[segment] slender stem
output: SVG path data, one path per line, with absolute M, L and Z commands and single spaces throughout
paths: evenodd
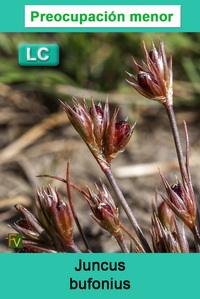
M 181 144 L 180 137 L 174 112 L 173 107 L 174 106 L 169 106 L 165 105 L 166 110 L 168 115 L 171 126 L 172 131 L 174 139 L 176 149 L 179 165 L 183 183 L 184 187 L 185 185 L 185 181 L 188 180 L 188 177 L 186 169 L 185 161 Z
M 43 175 L 38 175 L 35 177 L 46 177 L 51 178 L 57 180 L 66 184 L 67 182 L 66 180 L 60 177 L 52 175 L 45 174 Z M 86 192 L 76 185 L 72 183 L 70 183 L 70 186 L 74 189 L 78 191 L 83 194 L 83 195 L 87 197 L 89 196 L 87 192 Z
M 138 249 L 143 253 L 145 253 L 145 251 L 141 244 L 140 243 L 136 238 L 125 225 L 120 222 L 120 226 L 124 231 L 125 232 L 126 232 L 128 236 L 132 239 Z
M 175 144 L 179 163 L 180 170 L 184 187 L 188 188 L 190 193 L 191 198 L 195 203 L 194 192 L 192 186 L 189 170 L 189 142 L 186 124 L 184 124 L 185 128 L 186 142 L 186 161 L 185 161 L 181 144 L 180 139 L 180 137 L 174 112 L 173 106 L 169 106 L 165 105 L 166 110 L 170 121 L 171 126 Z M 194 234 L 195 242 L 198 252 L 199 252 L 200 248 L 200 237 L 199 232 L 197 227 L 195 226 L 194 230 L 192 230 L 193 234 Z
M 67 191 L 68 197 L 69 202 L 72 213 L 76 224 L 80 234 L 86 247 L 89 253 L 90 252 L 92 251 L 87 240 L 85 235 L 83 231 L 77 215 L 73 202 L 72 197 L 71 191 L 70 176 L 70 162 L 68 161 L 67 165 L 66 182 Z
M 129 253 L 129 250 L 126 244 L 125 243 L 124 239 L 122 234 L 118 235 L 120 236 L 115 236 L 115 238 L 117 241 L 123 253 Z
M 72 244 L 72 245 L 67 247 L 67 249 L 68 249 L 70 253 L 81 253 L 80 249 L 78 248 L 76 244 Z
M 197 252 L 198 253 L 200 253 L 200 237 L 197 227 L 196 226 L 192 229 L 191 230 L 194 236 L 195 244 Z
M 110 168 L 105 171 L 105 174 L 114 192 L 126 214 L 130 222 L 138 237 L 141 242 L 144 249 L 147 253 L 151 253 L 152 252 L 148 243 L 143 233 L 138 224 L 136 219 L 131 210 L 118 185 L 116 181 Z

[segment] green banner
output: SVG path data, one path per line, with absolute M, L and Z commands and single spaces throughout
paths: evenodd
M 8 2 L 10 3 L 5 2 L 1 4 L 0 19 L 0 32 L 5 32 L 76 32 L 140 32 L 144 31 L 149 32 L 196 32 L 200 31 L 199 18 L 200 3 L 197 1 L 175 0 L 167 1 L 161 0 L 147 1 L 100 1 L 94 4 L 94 1 L 68 1 L 68 2 L 60 0 L 56 1 L 45 0 L 41 1 L 24 1 L 17 2 L 13 0 Z M 62 26 L 54 28 L 29 28 L 25 27 L 25 5 L 32 5 L 36 6 L 47 5 L 55 5 L 55 7 L 62 5 L 68 6 L 72 5 L 77 7 L 77 13 L 80 13 L 80 5 L 90 6 L 91 5 L 95 6 L 99 4 L 102 8 L 106 5 L 110 5 L 110 10 L 105 10 L 109 17 L 111 14 L 111 21 L 116 13 L 116 6 L 119 5 L 127 6 L 129 5 L 134 6 L 139 5 L 144 7 L 144 21 L 147 22 L 151 19 L 151 13 L 148 12 L 147 6 L 174 6 L 176 5 L 181 6 L 181 23 L 180 27 L 171 27 L 171 26 L 163 28 L 163 26 L 157 27 L 149 27 L 149 23 L 145 28 L 136 27 L 129 27 L 132 25 L 127 25 L 127 27 L 121 27 L 122 23 L 119 22 L 118 27 L 114 28 L 97 28 L 96 24 L 95 24 L 89 28 L 85 28 L 83 23 L 79 28 L 68 27 L 68 12 L 66 8 L 66 14 L 64 18 L 65 19 L 66 27 Z M 172 10 L 171 13 L 165 15 L 166 8 L 164 10 L 161 17 L 161 23 L 169 20 L 173 14 L 175 19 L 176 17 Z M 52 22 L 52 17 L 47 8 L 48 21 Z M 102 15 L 97 13 L 99 21 L 101 23 Z M 89 20 L 94 23 L 94 21 L 91 15 Z M 56 22 L 59 21 L 59 16 L 56 16 Z M 82 19 L 85 20 L 85 15 Z M 158 13 L 158 20 L 160 17 Z
M 0 255 L 1 269 L 1 273 L 5 273 L 1 276 L 1 294 L 9 298 L 47 298 L 51 299 L 58 298 L 62 299 L 67 298 L 114 298 L 119 299 L 126 296 L 130 298 L 138 298 L 142 299 L 151 298 L 157 299 L 180 298 L 184 299 L 189 298 L 195 298 L 199 292 L 198 281 L 199 283 L 198 267 L 192 266 L 198 264 L 200 260 L 200 255 L 190 254 L 181 255 L 173 254 L 132 254 L 128 255 L 120 254 L 82 254 L 78 255 L 62 254 L 23 254 L 16 255 L 12 254 Z M 81 265 L 82 269 L 78 271 Z

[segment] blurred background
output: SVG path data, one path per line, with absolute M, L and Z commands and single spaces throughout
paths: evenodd
M 151 207 L 156 187 L 164 191 L 158 172 L 158 167 L 162 170 L 171 184 L 175 183 L 176 177 L 180 177 L 177 166 L 176 156 L 168 120 L 162 105 L 143 98 L 132 89 L 125 81 L 125 71 L 135 73 L 131 56 L 138 60 L 143 58 L 142 40 L 150 50 L 152 39 L 157 44 L 158 34 L 164 42 L 167 54 L 173 56 L 174 85 L 176 117 L 184 146 L 183 119 L 187 121 L 191 143 L 191 162 L 192 176 L 197 199 L 200 193 L 199 151 L 200 145 L 200 33 L 45 33 L 0 33 L 0 189 L 0 252 L 14 252 L 7 245 L 6 235 L 15 231 L 9 226 L 22 215 L 13 208 L 15 204 L 20 203 L 34 211 L 35 188 L 44 186 L 49 182 L 65 196 L 65 186 L 60 182 L 44 178 L 36 178 L 37 174 L 53 174 L 65 178 L 66 161 L 70 158 L 72 181 L 83 188 L 86 184 L 93 188 L 93 182 L 100 178 L 105 179 L 96 163 L 76 132 L 68 122 L 67 118 L 60 106 L 58 99 L 71 103 L 71 97 L 91 99 L 103 103 L 108 94 L 112 110 L 117 106 L 121 106 L 119 121 L 128 117 L 131 124 L 137 121 L 137 126 L 132 138 L 126 149 L 113 163 L 113 170 L 121 188 L 145 233 L 149 238 L 149 231 L 151 224 Z M 23 43 L 57 43 L 60 47 L 61 61 L 59 67 L 19 67 L 18 62 L 18 45 Z M 94 223 L 89 214 L 89 209 L 81 196 L 74 191 L 74 200 L 80 220 L 89 241 L 95 252 L 117 252 L 118 248 L 114 240 Z M 75 232 L 75 238 L 80 247 L 83 248 L 79 235 Z M 121 219 L 126 223 L 126 218 L 120 208 Z

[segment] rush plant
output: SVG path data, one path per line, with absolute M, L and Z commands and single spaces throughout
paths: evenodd
M 80 192 L 88 205 L 94 222 L 116 239 L 122 252 L 159 253 L 186 253 L 190 252 L 184 226 L 187 226 L 193 235 L 196 248 L 196 252 L 200 252 L 200 224 L 198 218 L 198 211 L 191 178 L 189 162 L 189 138 L 186 123 L 184 123 L 186 146 L 186 153 L 184 157 L 173 106 L 173 86 L 172 57 L 167 60 L 163 42 L 159 40 L 158 50 L 152 43 L 152 49 L 148 52 L 144 43 L 144 61 L 141 65 L 133 59 L 135 70 L 135 75 L 128 73 L 130 81 L 126 80 L 135 90 L 148 99 L 156 101 L 164 106 L 169 119 L 178 159 L 181 179 L 169 184 L 162 172 L 160 174 L 166 193 L 156 192 L 155 201 L 153 205 L 151 234 L 152 242 L 148 242 L 129 205 L 118 185 L 112 172 L 112 160 L 123 152 L 135 129 L 135 125 L 131 126 L 126 120 L 118 120 L 118 108 L 111 116 L 108 98 L 104 105 L 96 104 L 92 99 L 90 108 L 84 98 L 81 102 L 74 98 L 72 107 L 64 102 L 60 102 L 71 123 L 80 136 L 99 165 L 116 197 L 112 197 L 104 182 L 100 182 L 101 188 L 96 184 L 96 192 L 87 187 L 83 189 L 73 184 L 70 180 L 70 163 L 67 164 L 66 178 L 61 178 L 56 176 L 40 175 L 44 177 L 50 177 L 63 182 L 66 186 L 66 191 L 68 199 L 68 204 L 61 198 L 58 192 L 48 185 L 46 189 L 37 189 L 36 205 L 37 211 L 36 216 L 20 205 L 15 206 L 25 217 L 14 224 L 14 228 L 24 236 L 22 252 L 81 252 L 74 242 L 73 231 L 75 222 L 85 245 L 85 252 L 92 252 L 77 215 L 73 202 L 71 188 Z M 117 205 L 121 205 L 130 223 L 129 229 L 121 222 Z M 124 234 L 127 234 L 134 245 L 129 248 L 124 239 Z M 158 195 L 162 198 L 162 203 L 157 203 Z

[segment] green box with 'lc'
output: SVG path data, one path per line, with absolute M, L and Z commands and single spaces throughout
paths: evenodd
M 24 66 L 56 66 L 59 64 L 60 58 L 60 52 L 59 45 L 55 44 L 20 44 L 18 48 L 18 61 L 19 65 Z

